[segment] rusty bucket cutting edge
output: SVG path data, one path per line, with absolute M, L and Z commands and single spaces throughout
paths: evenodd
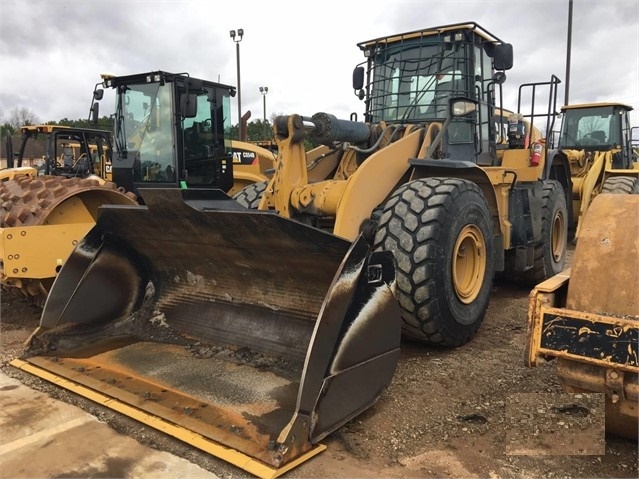
M 109 408 L 160 431 L 225 461 L 261 479 L 274 479 L 298 466 L 327 449 L 325 445 L 320 443 L 316 444 L 307 452 L 279 468 L 272 467 L 258 461 L 240 452 L 226 447 L 216 442 L 194 433 L 187 429 L 113 399 L 106 395 L 55 375 L 46 370 L 33 365 L 20 359 L 15 359 L 10 362 L 11 366 L 38 377 Z
M 391 381 L 398 361 L 401 331 L 399 307 L 388 285 L 395 279 L 391 254 L 372 252 L 362 237 L 353 242 L 269 213 L 237 209 L 233 201 L 214 210 L 193 206 L 189 190 L 157 190 L 144 195 L 146 206 L 102 207 L 97 223 L 62 268 L 43 311 L 39 335 L 32 340 L 30 364 L 177 425 L 277 469 L 305 455 L 328 434 L 372 405 Z

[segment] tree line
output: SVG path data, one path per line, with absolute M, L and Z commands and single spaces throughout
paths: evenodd
M 97 124 L 91 122 L 87 119 L 71 119 L 65 118 L 55 121 L 42 122 L 38 115 L 27 108 L 21 107 L 12 109 L 7 116 L 0 109 L 0 158 L 6 158 L 6 145 L 5 138 L 10 135 L 14 153 L 22 141 L 20 127 L 44 124 L 66 126 L 76 128 L 83 128 L 113 131 L 114 127 L 114 116 L 103 116 L 98 119 Z M 247 124 L 247 141 L 269 141 L 273 140 L 272 123 L 268 120 L 258 119 Z M 34 160 L 43 157 L 46 147 L 44 138 L 37 137 L 28 143 L 24 155 L 25 159 Z M 229 134 L 231 139 L 239 140 L 239 123 L 231 126 Z
M 5 117 L 4 113 L 0 110 L 0 134 L 3 138 L 8 134 L 12 136 L 19 136 L 21 127 L 40 124 L 65 126 L 77 128 L 87 128 L 113 131 L 114 125 L 114 121 L 112 116 L 103 116 L 99 118 L 97 124 L 91 122 L 87 119 L 78 119 L 74 120 L 66 118 L 55 121 L 47 121 L 42 123 L 38 115 L 26 108 L 22 107 L 20 108 L 15 108 Z M 247 139 L 250 141 L 256 141 L 271 140 L 273 136 L 272 129 L 272 123 L 268 120 L 257 119 L 248 123 L 247 128 Z M 239 139 L 239 123 L 231 126 L 230 135 L 231 139 Z
M 15 108 L 5 117 L 4 112 L 0 110 L 0 150 L 0 158 L 6 158 L 6 144 L 4 140 L 10 134 L 15 149 L 21 142 L 20 127 L 42 124 L 94 129 L 113 131 L 114 127 L 114 116 L 103 116 L 98 119 L 97 124 L 91 122 L 87 119 L 78 119 L 74 120 L 66 118 L 56 121 L 47 121 L 43 123 L 37 115 L 26 107 Z M 273 122 L 275 115 L 270 119 L 257 119 L 247 124 L 247 138 L 248 142 L 267 141 L 273 141 Z M 25 158 L 40 158 L 44 154 L 45 146 L 42 139 L 38 138 L 29 144 L 25 153 Z M 231 126 L 229 134 L 230 138 L 237 141 L 240 137 L 239 123 Z M 305 147 L 307 151 L 317 146 L 307 135 L 304 141 Z

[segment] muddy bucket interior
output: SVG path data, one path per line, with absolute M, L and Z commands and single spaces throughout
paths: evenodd
M 94 391 L 152 418 L 151 425 L 157 420 L 186 429 L 194 439 L 181 438 L 196 446 L 202 440 L 218 444 L 221 458 L 245 468 L 247 459 L 265 467 L 270 477 L 304 457 L 324 437 L 373 404 L 391 381 L 398 360 L 401 327 L 398 306 L 388 285 L 394 278 L 392 258 L 386 253 L 372 253 L 362 237 L 352 242 L 270 213 L 244 210 L 226 196 L 210 202 L 212 192 L 160 189 L 142 192 L 147 206 L 102 206 L 97 223 L 68 259 L 55 282 L 44 309 L 39 330 L 33 336 L 28 354 L 19 365 L 46 378 L 76 384 L 79 390 Z

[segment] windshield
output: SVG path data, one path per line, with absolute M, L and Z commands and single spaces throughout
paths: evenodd
M 621 116 L 615 113 L 612 106 L 606 106 L 602 107 L 577 108 L 565 110 L 563 118 L 559 143 L 559 148 L 569 149 L 574 148 L 578 149 L 591 146 L 609 146 L 620 145 L 621 141 L 620 135 L 621 127 Z
M 170 84 L 150 83 L 122 86 L 120 92 L 116 109 L 115 135 L 118 149 L 135 155 L 141 168 L 142 181 L 168 181 L 174 170 L 173 159 L 175 155 L 171 112 L 173 111 Z
M 445 119 L 448 105 L 448 99 L 453 95 L 462 95 L 466 92 L 461 63 L 463 47 L 458 50 L 448 50 L 441 44 L 424 45 L 421 41 L 412 48 L 407 48 L 406 44 L 396 48 L 392 47 L 373 58 L 371 88 L 372 96 L 370 112 L 374 121 L 396 121 Z

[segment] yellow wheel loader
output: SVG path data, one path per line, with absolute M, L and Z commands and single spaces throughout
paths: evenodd
M 525 360 L 528 366 L 537 366 L 542 360 L 555 360 L 558 378 L 567 392 L 588 392 L 605 394 L 607 432 L 637 440 L 639 413 L 639 298 L 637 286 L 639 279 L 639 195 L 633 194 L 621 196 L 603 193 L 596 196 L 582 219 L 581 233 L 575 249 L 571 268 L 537 285 L 530 295 Z
M 363 231 L 376 249 L 392 251 L 398 264 L 396 291 L 402 310 L 404 336 L 444 346 L 458 346 L 472 339 L 484 316 L 495 271 L 533 284 L 562 270 L 567 244 L 569 167 L 566 158 L 546 159 L 545 144 L 535 123 L 551 131 L 558 79 L 521 86 L 519 104 L 538 101 L 534 91 L 548 90 L 548 110 L 543 114 L 508 113 L 499 102 L 506 69 L 512 65 L 512 48 L 474 23 L 444 26 L 360 43 L 368 61 L 354 71 L 354 90 L 366 103 L 365 122 L 339 120 L 329 113 L 276 117 L 274 128 L 279 153 L 273 179 L 266 185 L 251 185 L 242 204 L 278 214 L 352 240 Z M 306 134 L 323 147 L 305 154 L 302 141 Z M 505 115 L 508 119 L 507 139 L 500 135 Z
M 84 395 L 199 447 L 264 478 L 278 475 L 319 451 L 321 439 L 374 403 L 393 378 L 401 335 L 444 346 L 458 346 L 472 339 L 485 315 L 494 271 L 505 271 L 534 279 L 552 276 L 563 269 L 567 236 L 568 163 L 547 161 L 538 123 L 545 120 L 546 131 L 551 131 L 558 79 L 520 87 L 520 104 L 526 104 L 525 93 L 548 89 L 548 110 L 542 115 L 517 111 L 508 117 L 508 141 L 498 140 L 497 127 L 502 124 L 501 86 L 512 63 L 512 47 L 473 22 L 426 29 L 360 43 L 367 65 L 355 67 L 353 87 L 366 104 L 365 121 L 340 120 L 329 114 L 280 116 L 273 122 L 278 151 L 272 178 L 236 194 L 237 201 L 218 190 L 163 188 L 164 152 L 142 137 L 143 128 L 127 126 L 127 114 L 116 127 L 116 165 L 121 162 L 132 181 L 157 178 L 157 188 L 139 188 L 143 206 L 101 206 L 97 224 L 74 250 L 56 279 L 25 357 L 11 364 Z M 223 121 L 228 118 L 228 95 L 187 80 L 174 102 L 181 107 L 179 117 L 199 118 L 200 109 L 216 111 L 212 126 L 218 152 L 225 147 Z M 152 118 L 166 82 L 154 84 L 153 79 L 117 84 L 122 112 L 142 104 L 138 120 Z M 205 186 L 198 169 L 179 171 L 180 179 Z M 322 146 L 305 153 L 305 134 Z
M 598 193 L 626 194 L 639 192 L 639 159 L 632 143 L 632 128 L 630 124 L 629 113 L 633 108 L 622 103 L 608 102 L 568 105 L 561 108 L 562 124 L 557 149 L 553 153 L 566 159 L 570 163 L 572 188 L 572 215 L 574 219 L 571 230 L 576 228 L 574 237 L 579 237 L 580 221 L 587 211 L 592 200 Z

